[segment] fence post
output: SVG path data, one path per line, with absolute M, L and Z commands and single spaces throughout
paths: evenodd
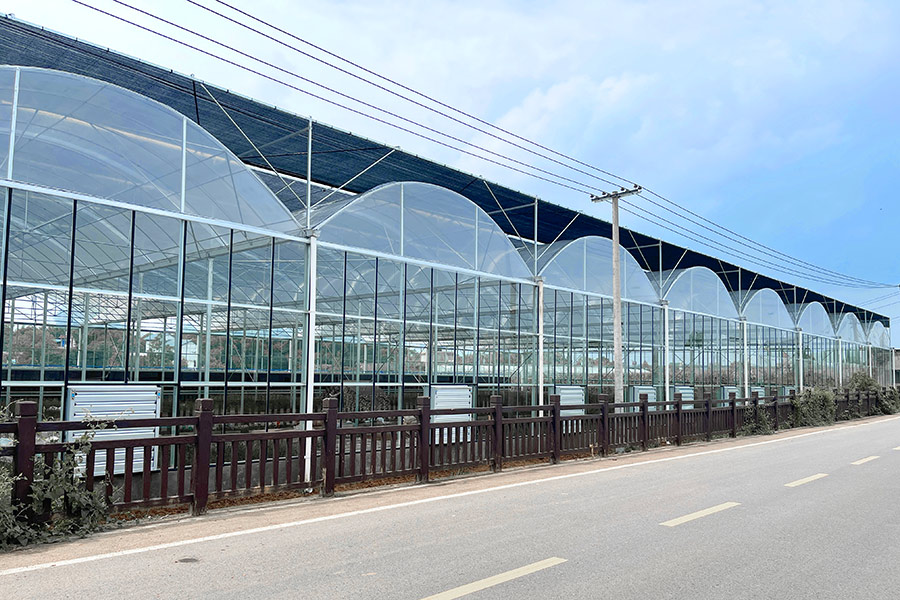
M 492 395 L 490 399 L 493 410 L 494 429 L 493 452 L 493 469 L 496 473 L 502 471 L 502 464 L 504 444 L 503 443 L 503 426 L 502 397 L 498 395 Z
M 209 475 L 210 449 L 213 426 L 213 400 L 208 398 L 202 398 L 195 401 L 195 415 L 197 419 L 197 425 L 196 434 L 197 438 L 191 477 L 191 486 L 192 498 L 191 511 L 193 515 L 201 515 L 206 513 L 209 493 Z M 250 469 L 250 461 L 249 456 L 245 468 Z
M 774 430 L 778 431 L 780 427 L 779 416 L 779 398 L 777 393 L 773 396 L 774 416 Z
M 737 437 L 737 413 L 736 394 L 733 392 L 729 392 L 729 399 L 731 407 L 731 437 L 733 438 Z
M 641 444 L 642 450 L 647 450 L 648 444 L 649 431 L 648 422 L 649 418 L 648 411 L 648 394 L 639 394 L 639 398 L 641 406 Z
M 323 476 L 322 495 L 326 497 L 333 496 L 335 485 L 336 456 L 338 399 L 333 397 L 324 399 L 324 406 L 326 414 L 323 444 Z
M 867 390 L 866 395 L 867 416 L 871 416 L 872 414 L 872 397 L 871 390 Z
M 14 485 L 13 500 L 17 506 L 26 509 L 23 515 L 26 519 L 32 518 L 31 503 L 32 487 L 34 479 L 34 466 L 37 414 L 37 403 L 29 401 L 19 401 L 16 405 L 17 425 L 16 444 L 14 458 L 14 474 L 17 478 Z
M 556 465 L 559 461 L 561 452 L 561 423 L 560 404 L 561 400 L 560 395 L 549 395 L 551 418 L 551 462 Z
M 421 483 L 427 483 L 429 480 L 429 475 L 431 451 L 430 437 L 431 429 L 431 414 L 430 397 L 426 396 L 421 396 L 417 398 L 417 405 L 419 412 L 420 427 L 418 437 L 418 447 L 419 469 L 417 477 L 417 481 Z
M 712 423 L 712 412 L 713 404 L 711 396 L 706 396 L 706 437 L 707 441 L 711 441 L 712 437 L 713 424 Z
M 755 391 L 751 393 L 751 397 L 753 401 L 754 407 L 754 411 L 753 415 L 754 421 L 758 424 L 761 419 L 759 408 L 760 404 L 759 397 L 759 393 Z
M 682 445 L 682 430 L 683 410 L 682 393 L 675 393 L 674 397 L 676 405 L 676 445 L 678 446 Z
M 789 393 L 789 399 L 791 406 L 791 426 L 795 427 L 798 421 L 796 411 L 797 413 L 796 390 L 792 388 Z
M 601 456 L 608 456 L 611 435 L 609 425 L 610 422 L 609 417 L 609 399 L 605 398 L 602 402 L 601 410 L 602 422 L 601 441 L 600 439 L 601 447 Z

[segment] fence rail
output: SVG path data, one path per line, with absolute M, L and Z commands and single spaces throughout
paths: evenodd
M 491 396 L 491 407 L 433 410 L 428 397 L 420 397 L 412 410 L 339 412 L 336 398 L 325 399 L 323 413 L 213 415 L 211 399 L 197 399 L 194 416 L 108 421 L 38 422 L 35 402 L 18 402 L 16 420 L 0 424 L 0 434 L 15 437 L 15 445 L 0 448 L 0 457 L 12 457 L 15 476 L 14 502 L 29 505 L 36 467 L 47 470 L 75 446 L 84 450 L 76 455 L 73 477 L 80 477 L 89 491 L 100 485 L 109 505 L 115 510 L 190 503 L 194 514 L 206 512 L 209 501 L 289 490 L 319 491 L 323 496 L 333 495 L 336 485 L 383 479 L 400 478 L 426 482 L 449 471 L 478 467 L 502 470 L 505 461 L 561 460 L 568 457 L 606 455 L 619 451 L 738 435 L 745 425 L 764 419 L 776 429 L 790 425 L 794 419 L 794 398 L 758 397 L 683 401 L 679 393 L 669 402 L 649 402 L 644 394 L 637 403 L 610 403 L 605 397 L 597 404 L 562 405 L 559 396 L 551 395 L 547 405 L 503 406 L 501 396 Z M 871 415 L 879 408 L 874 394 L 844 391 L 836 395 L 837 418 Z M 51 436 L 114 427 L 117 435 L 94 439 L 84 446 Z M 128 429 L 158 427 L 164 435 L 128 438 Z M 43 518 L 26 511 L 27 518 Z

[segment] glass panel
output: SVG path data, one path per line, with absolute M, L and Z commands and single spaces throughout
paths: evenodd
M 48 284 L 68 287 L 73 205 L 71 201 L 33 193 L 16 191 L 13 200 L 9 248 L 8 281 L 13 282 L 30 282 L 44 285 Z
M 73 283 L 76 289 L 93 289 L 128 293 L 131 256 L 131 229 L 132 211 L 92 204 L 82 202 L 78 205 Z
M 180 281 L 179 277 L 182 239 L 182 220 L 137 212 L 135 216 L 134 259 L 134 278 L 133 289 L 134 293 L 169 297 L 175 299 L 180 298 Z
M 268 307 L 270 303 L 272 252 L 272 238 L 257 236 L 250 237 L 243 233 L 236 231 L 234 237 L 234 243 L 232 256 L 231 291 L 231 299 L 232 305 L 243 304 Z
M 278 241 L 275 246 L 275 271 L 273 297 L 275 306 L 287 309 L 306 310 L 306 280 L 307 276 L 306 267 L 308 246 L 302 243 L 290 241 Z M 317 265 L 321 268 L 321 262 Z
M 186 254 L 185 259 L 185 298 L 224 302 L 228 301 L 228 270 L 230 234 L 230 229 L 192 222 L 188 222 Z

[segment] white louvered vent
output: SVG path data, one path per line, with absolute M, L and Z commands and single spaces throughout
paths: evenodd
M 160 391 L 157 386 L 137 385 L 104 385 L 102 386 L 69 386 L 67 397 L 67 414 L 70 420 L 102 419 L 107 420 L 118 419 L 158 418 L 160 414 Z M 100 441 L 141 438 L 152 438 L 158 436 L 158 427 L 140 427 L 142 428 L 98 429 L 94 431 L 94 439 Z M 144 451 L 143 447 L 135 447 L 133 454 L 132 472 L 138 473 L 143 470 Z M 106 453 L 103 449 L 95 453 L 95 476 L 105 475 Z M 115 450 L 114 474 L 122 474 L 125 470 L 125 448 Z M 66 434 L 67 442 L 77 439 L 85 431 L 73 431 Z M 157 448 L 152 446 L 151 468 L 156 469 Z
M 693 410 L 695 398 L 694 392 L 694 388 L 690 386 L 673 386 L 672 399 L 674 402 L 675 395 L 680 393 L 683 404 L 683 410 Z
M 561 405 L 585 405 L 585 391 L 583 387 L 579 386 L 556 386 L 555 391 L 560 397 L 560 401 Z M 584 409 L 567 409 L 559 411 L 561 416 L 585 415 Z
M 450 409 L 473 408 L 473 399 L 472 390 L 469 386 L 461 385 L 432 385 L 431 389 L 431 409 Z M 432 423 L 444 423 L 466 421 L 472 420 L 474 416 L 470 413 L 459 415 L 432 415 L 431 419 Z M 443 430 L 443 443 L 456 443 L 457 429 Z M 464 437 L 468 440 L 471 434 L 470 428 L 466 427 Z
M 656 388 L 652 386 L 631 386 L 628 396 L 628 401 L 636 404 L 635 408 L 629 408 L 627 412 L 636 412 L 640 411 L 640 406 L 639 406 L 641 394 L 646 394 L 648 402 L 653 403 L 657 401 L 657 395 Z M 647 410 L 656 410 L 656 407 L 651 407 Z

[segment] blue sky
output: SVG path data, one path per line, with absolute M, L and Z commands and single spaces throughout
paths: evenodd
M 896 196 L 900 175 L 900 35 L 900 3 L 889 1 L 703 1 L 389 2 L 229 0 L 312 41 L 446 102 L 565 153 L 638 182 L 731 229 L 801 259 L 856 277 L 900 284 L 897 231 L 900 209 Z M 18 17 L 183 72 L 261 100 L 420 154 L 555 202 L 608 219 L 608 208 L 590 204 L 587 197 L 458 153 L 351 114 L 130 28 L 66 0 L 5 1 L 2 8 Z M 227 23 L 181 0 L 127 1 L 334 87 L 476 143 L 554 171 L 559 168 L 397 100 Z M 866 304 L 891 290 L 840 287 L 779 272 L 735 257 L 732 261 L 900 319 L 900 293 L 880 303 Z M 623 225 L 726 258 L 725 250 L 705 248 L 630 215 L 623 215 Z M 95 5 L 166 31 L 173 31 L 108 0 L 93 0 Z M 900 325 L 893 332 L 894 345 L 900 345 Z M 197 0 L 222 10 L 213 0 Z

